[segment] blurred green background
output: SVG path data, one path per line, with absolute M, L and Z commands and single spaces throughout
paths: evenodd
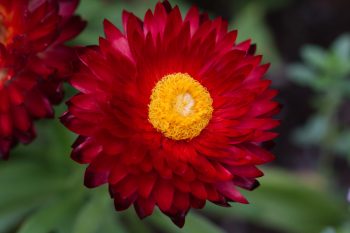
M 350 179 L 350 35 L 350 13 L 350 1 L 346 0 L 208 0 L 169 0 L 173 4 L 178 4 L 184 12 L 194 3 L 213 17 L 221 16 L 229 21 L 232 29 L 239 29 L 239 40 L 250 38 L 258 45 L 258 52 L 264 55 L 265 61 L 273 64 L 267 78 L 274 80 L 274 86 L 281 91 L 278 99 L 284 106 L 281 114 L 282 124 L 278 130 L 281 135 L 277 140 L 274 150 L 276 161 L 262 168 L 266 175 L 260 179 L 261 186 L 253 192 L 244 192 L 250 201 L 250 205 L 233 204 L 231 208 L 223 208 L 208 204 L 203 211 L 191 211 L 182 230 L 173 225 L 171 221 L 157 212 L 150 218 L 140 221 L 132 209 L 122 213 L 116 213 L 106 187 L 89 190 L 83 186 L 83 177 L 84 167 L 73 162 L 69 157 L 70 147 L 75 137 L 59 124 L 58 119 L 37 122 L 38 138 L 34 143 L 26 146 L 18 146 L 14 151 L 10 161 L 0 163 L 0 232 L 40 233 L 180 233 L 350 233 L 349 193 Z M 126 9 L 142 17 L 147 9 L 154 7 L 156 0 L 82 0 L 78 11 L 89 23 L 88 27 L 73 43 L 82 45 L 96 44 L 99 36 L 103 36 L 102 29 L 102 21 L 105 17 L 120 27 L 122 9 Z M 62 104 L 56 108 L 56 117 L 60 116 L 66 107 Z M 66 85 L 66 98 L 75 93 Z

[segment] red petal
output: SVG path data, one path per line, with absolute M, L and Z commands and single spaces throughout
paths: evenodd
M 115 209 L 118 211 L 122 211 L 127 209 L 134 203 L 137 198 L 137 196 L 135 195 L 130 196 L 127 198 L 123 198 L 119 193 L 115 193 L 113 194 Z
M 0 114 L 0 135 L 3 137 L 7 137 L 11 135 L 13 130 L 12 126 L 12 122 L 10 116 L 7 114 Z
M 104 156 L 100 155 L 102 156 L 97 157 L 87 168 L 85 172 L 85 177 L 84 182 L 85 186 L 89 188 L 93 188 L 101 185 L 108 182 L 108 178 L 111 171 L 111 167 L 113 166 L 114 162 L 114 158 L 109 156 Z
M 247 204 L 249 203 L 243 195 L 239 193 L 239 192 L 236 188 L 233 182 L 229 181 L 227 182 L 222 182 L 217 184 L 217 188 L 221 194 L 225 196 L 227 198 L 233 201 L 239 202 L 240 203 Z
M 150 195 L 155 185 L 157 177 L 153 174 L 149 174 L 147 175 L 141 176 L 138 185 L 138 192 L 140 196 L 145 198 L 149 198 Z
M 256 179 L 240 177 L 236 176 L 233 180 L 234 184 L 238 186 L 247 190 L 253 190 L 259 186 L 260 185 L 258 181 Z
M 195 32 L 198 28 L 199 24 L 199 12 L 197 7 L 191 7 L 188 12 L 185 18 L 184 22 L 188 21 L 190 24 L 191 37 L 192 36 L 193 36 Z
M 142 219 L 146 217 L 151 215 L 152 214 L 154 209 L 155 203 L 153 200 L 147 199 L 141 199 L 139 197 L 134 205 L 135 210 L 140 219 Z
M 166 211 L 170 209 L 171 206 L 173 201 L 174 189 L 170 182 L 162 180 L 157 182 L 156 188 L 154 192 L 155 197 L 157 204 L 162 211 Z
M 193 195 L 200 199 L 206 199 L 207 197 L 207 195 L 205 187 L 203 183 L 196 181 L 191 183 L 191 190 Z
M 32 125 L 32 124 L 31 120 L 26 110 L 23 106 L 18 106 L 20 107 L 15 107 L 13 110 L 13 115 L 14 121 L 16 125 L 15 126 L 16 128 L 22 131 L 26 131 L 29 130 Z
M 246 166 L 230 166 L 226 168 L 232 173 L 232 174 L 244 177 L 250 178 L 254 178 L 263 176 L 263 172 L 262 172 L 257 168 L 255 166 L 251 166 L 250 165 Z
M 180 192 L 178 191 L 174 194 L 173 207 L 179 210 L 187 212 L 190 207 L 190 199 L 188 194 L 186 193 Z

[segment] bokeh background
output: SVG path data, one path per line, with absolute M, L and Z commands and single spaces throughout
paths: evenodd
M 267 76 L 280 91 L 278 99 L 284 106 L 281 114 L 282 124 L 278 129 L 280 135 L 273 150 L 276 155 L 276 161 L 262 168 L 266 175 L 260 179 L 261 187 L 252 192 L 244 192 L 250 201 L 250 205 L 233 204 L 230 209 L 207 204 L 204 210 L 190 212 L 184 228 L 179 229 L 157 211 L 148 219 L 140 221 L 132 209 L 122 213 L 116 213 L 105 186 L 90 191 L 83 186 L 84 167 L 77 164 L 69 159 L 70 147 L 75 137 L 62 127 L 57 119 L 38 122 L 38 138 L 33 144 L 16 147 L 10 161 L 0 163 L 0 233 L 20 232 L 25 233 L 199 233 L 350 233 L 349 189 L 350 185 L 350 34 L 350 0 L 169 0 L 173 4 L 178 4 L 184 13 L 192 4 L 196 4 L 201 10 L 209 12 L 212 17 L 221 16 L 229 21 L 231 29 L 238 29 L 240 41 L 250 38 L 258 45 L 258 52 L 264 55 L 265 62 L 271 62 L 272 66 Z M 82 0 L 78 11 L 89 23 L 87 29 L 74 41 L 75 45 L 96 44 L 99 36 L 103 36 L 102 29 L 102 21 L 105 17 L 120 27 L 122 9 L 126 9 L 142 17 L 147 9 L 154 7 L 156 0 Z M 62 104 L 56 108 L 56 117 L 60 116 L 66 107 Z M 66 86 L 66 98 L 74 94 L 74 90 Z

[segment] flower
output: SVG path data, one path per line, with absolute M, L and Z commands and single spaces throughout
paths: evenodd
M 228 202 L 248 203 L 244 196 L 239 192 L 238 187 L 251 190 L 258 186 L 256 178 L 264 174 L 255 166 L 273 160 L 274 156 L 262 147 L 262 143 L 269 141 L 276 137 L 276 133 L 269 131 L 278 125 L 278 121 L 272 118 L 279 110 L 279 105 L 271 99 L 276 95 L 276 91 L 269 89 L 270 81 L 262 78 L 269 65 L 260 65 L 262 57 L 253 55 L 254 47 L 249 40 L 239 44 L 235 43 L 237 31 L 227 31 L 227 23 L 221 19 L 210 20 L 206 14 L 200 14 L 195 7 L 191 8 L 183 20 L 178 7 L 173 7 L 166 1 L 156 4 L 154 14 L 150 9 L 146 14 L 143 22 L 128 11 L 123 13 L 124 34 L 108 21 L 103 22 L 106 38 L 100 38 L 99 46 L 86 48 L 80 51 L 81 68 L 69 82 L 81 92 L 68 101 L 68 110 L 61 118 L 64 125 L 72 131 L 80 135 L 73 145 L 72 158 L 81 164 L 88 164 L 85 175 L 85 185 L 92 188 L 107 183 L 117 211 L 124 210 L 133 204 L 140 219 L 151 215 L 155 206 L 171 218 L 176 225 L 183 226 L 187 212 L 192 208 L 202 208 L 207 200 L 219 205 L 228 206 Z
M 34 139 L 35 135 L 33 120 L 53 116 L 52 104 L 56 104 L 60 102 L 63 96 L 61 85 L 63 80 L 72 73 L 73 61 L 77 60 L 74 50 L 63 43 L 78 35 L 85 25 L 80 17 L 73 15 L 79 0 L 20 0 L 16 1 L 0 0 L 0 127 L 0 158 L 7 159 L 11 148 L 19 142 L 28 143 Z

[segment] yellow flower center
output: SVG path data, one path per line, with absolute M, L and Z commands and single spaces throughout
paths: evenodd
M 207 126 L 212 116 L 213 109 L 212 105 L 213 101 L 207 89 L 189 75 L 186 73 L 175 73 L 164 76 L 154 87 L 150 98 L 149 111 L 149 120 L 153 127 L 164 134 L 165 136 L 174 140 L 180 140 L 191 139 L 199 135 L 203 129 Z

